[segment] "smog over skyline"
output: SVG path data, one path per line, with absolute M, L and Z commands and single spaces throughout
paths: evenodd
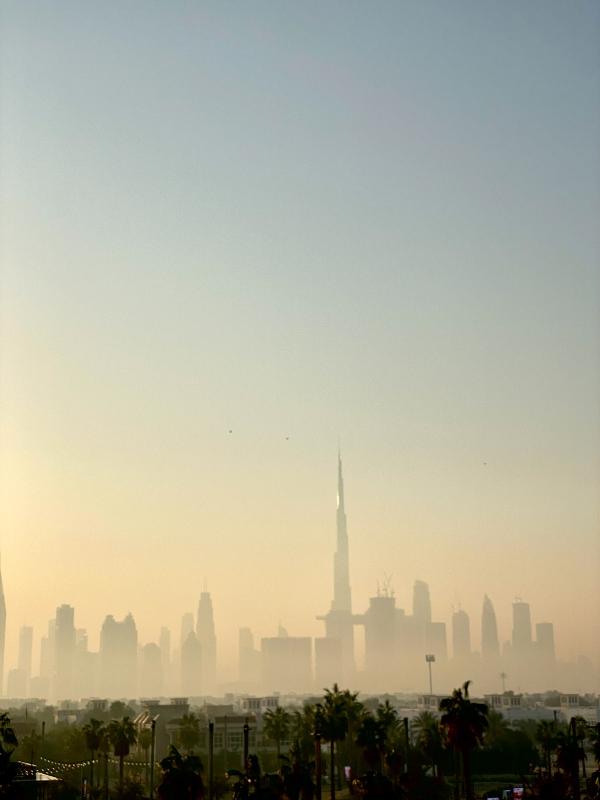
M 425 691 L 429 683 L 425 654 L 438 649 L 432 673 L 442 692 L 471 677 L 482 691 L 499 691 L 501 671 L 514 690 L 600 691 L 600 312 L 599 5 L 586 2 L 432 3 L 163 3 L 90 4 L 6 2 L 0 13 L 0 203 L 0 555 L 7 622 L 2 693 L 10 670 L 31 662 L 30 680 L 48 665 L 54 697 L 71 691 L 110 696 L 161 688 L 193 695 L 243 686 L 272 692 L 281 670 L 304 691 L 341 673 L 354 688 Z M 128 685 L 110 684 L 108 665 L 136 663 Z M 75 653 L 86 653 L 86 668 L 75 667 Z

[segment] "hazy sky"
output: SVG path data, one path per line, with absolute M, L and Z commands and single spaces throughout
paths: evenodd
M 235 652 L 238 625 L 250 625 L 258 636 L 273 634 L 280 619 L 292 634 L 319 635 L 331 597 L 337 439 L 344 453 L 354 607 L 361 612 L 386 572 L 391 574 L 400 606 L 408 608 L 415 577 L 430 582 L 435 618 L 448 621 L 454 604 L 469 611 L 478 647 L 481 601 L 487 591 L 496 605 L 502 640 L 510 636 L 510 604 L 517 594 L 531 603 L 534 621 L 554 621 L 560 657 L 597 653 L 599 604 L 600 368 L 600 155 L 600 5 L 595 2 L 308 2 L 58 2 L 5 0 L 1 14 L 1 551 L 8 610 L 8 667 L 13 665 L 18 626 L 33 623 L 37 639 L 58 603 L 71 603 L 94 648 L 104 614 L 134 612 L 142 642 L 156 639 L 163 623 L 178 631 L 181 613 L 196 608 L 204 577 L 212 591 L 223 658 Z

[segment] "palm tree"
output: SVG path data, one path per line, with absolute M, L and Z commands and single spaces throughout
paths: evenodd
M 277 755 L 278 761 L 281 757 L 281 743 L 288 738 L 292 719 L 290 713 L 282 707 L 278 707 L 273 710 L 269 708 L 265 713 L 263 719 L 263 729 L 265 737 L 276 744 Z
M 197 716 L 193 713 L 183 715 L 179 726 L 178 739 L 181 746 L 189 753 L 193 751 L 195 747 L 199 745 L 201 737 L 200 728 L 200 722 Z
M 385 747 L 385 742 L 386 732 L 382 722 L 370 713 L 365 713 L 362 718 L 356 737 L 356 744 L 362 748 L 364 758 L 370 770 L 377 768 L 377 772 L 381 772 L 381 757 Z
M 453 749 L 461 755 L 464 787 L 466 800 L 474 800 L 474 794 L 471 780 L 470 759 L 471 751 L 481 744 L 488 725 L 487 717 L 488 709 L 486 704 L 474 702 L 469 699 L 469 687 L 470 681 L 466 681 L 461 689 L 455 689 L 450 697 L 442 699 L 440 703 L 441 718 L 440 723 L 446 734 L 448 742 Z
M 376 717 L 382 726 L 385 736 L 385 742 L 387 746 L 395 737 L 399 729 L 400 722 L 397 710 L 391 705 L 387 698 L 384 703 L 380 703 L 376 710 Z
M 131 746 L 136 744 L 137 738 L 137 732 L 133 723 L 129 717 L 125 716 L 122 720 L 113 720 L 109 723 L 108 730 L 109 739 L 113 747 L 114 753 L 119 759 L 119 794 L 123 795 L 124 758 L 129 755 Z
M 84 736 L 86 747 L 90 752 L 90 789 L 94 790 L 94 764 L 95 754 L 99 751 L 106 731 L 104 723 L 96 719 L 92 719 L 82 727 L 82 731 Z
M 158 788 L 158 794 L 161 800 L 201 800 L 204 796 L 204 786 L 202 778 L 203 766 L 199 757 L 193 754 L 183 755 L 172 745 L 168 756 L 160 762 L 163 775 L 162 781 Z
M 347 735 L 342 746 L 340 752 L 344 749 L 345 753 L 345 763 L 350 765 L 352 773 L 356 775 L 357 769 L 357 757 L 356 738 L 358 730 L 365 712 L 364 706 L 358 699 L 358 692 L 354 693 L 347 690 L 343 690 L 342 695 L 347 722 Z
M 312 760 L 314 754 L 315 714 L 315 707 L 310 704 L 306 704 L 301 711 L 297 710 L 292 712 L 290 720 L 290 733 L 292 741 L 292 746 L 300 759 L 304 762 L 308 762 Z
M 571 784 L 574 797 L 579 797 L 580 788 L 579 785 L 579 763 L 584 757 L 584 752 L 577 738 L 574 724 L 572 724 L 569 731 L 561 731 L 557 734 L 556 741 L 556 749 L 557 755 L 556 762 L 558 767 L 567 777 Z
M 427 760 L 431 763 L 433 777 L 440 777 L 443 746 L 443 739 L 438 718 L 431 711 L 424 711 L 412 720 L 412 726 L 415 736 L 415 742 Z
M 331 690 L 326 689 L 322 704 L 318 703 L 315 708 L 315 728 L 330 745 L 331 800 L 335 800 L 335 780 L 336 776 L 335 765 L 335 742 L 344 740 L 348 731 L 347 700 L 345 693 L 340 691 L 336 682 Z
M 535 737 L 540 746 L 545 764 L 547 774 L 549 778 L 552 776 L 552 755 L 557 743 L 558 728 L 555 720 L 541 720 L 537 726 Z

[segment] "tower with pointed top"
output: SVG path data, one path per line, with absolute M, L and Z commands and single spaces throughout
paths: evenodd
M 196 636 L 201 648 L 202 675 L 201 680 L 203 693 L 210 694 L 216 692 L 217 674 L 216 663 L 217 659 L 216 648 L 217 646 L 212 601 L 211 596 L 205 587 L 200 596 L 196 625 Z
M 336 550 L 334 556 L 333 597 L 331 607 L 328 613 L 318 618 L 325 622 L 326 632 L 326 638 L 339 640 L 341 649 L 342 675 L 338 677 L 338 682 L 349 679 L 354 674 L 354 619 L 352 611 L 351 592 L 349 573 L 349 548 L 345 504 L 343 474 L 341 454 L 338 449 L 338 478 L 336 524 Z
M 337 531 L 336 550 L 334 557 L 334 590 L 332 606 L 332 610 L 340 611 L 352 612 L 350 579 L 349 574 L 349 553 L 347 529 L 347 523 L 344 498 L 344 488 L 341 455 L 338 450 L 338 485 L 336 527 Z

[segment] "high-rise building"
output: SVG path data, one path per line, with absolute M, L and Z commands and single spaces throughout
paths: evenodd
M 422 624 L 424 628 L 432 622 L 432 616 L 430 596 L 428 584 L 421 580 L 416 580 L 413 589 L 413 617 L 418 623 Z
M 21 699 L 27 697 L 27 677 L 25 671 L 19 668 L 9 669 L 7 676 L 7 686 L 6 693 L 9 698 L 17 698 Z
M 180 647 L 182 647 L 184 642 L 186 641 L 190 633 L 194 632 L 194 617 L 192 612 L 187 612 L 182 615 L 181 623 L 180 636 Z
M 341 644 L 343 674 L 340 679 L 347 680 L 353 675 L 355 667 L 354 660 L 354 620 L 352 610 L 351 592 L 349 572 L 349 546 L 347 530 L 347 520 L 345 508 L 344 486 L 341 454 L 338 452 L 338 481 L 336 523 L 336 550 L 334 555 L 333 586 L 333 599 L 329 612 L 318 618 L 325 622 L 326 632 L 326 637 L 339 640 Z
M 430 622 L 426 630 L 426 649 L 428 654 L 433 654 L 438 662 L 447 660 L 447 647 L 446 624 L 442 622 Z
M 489 597 L 484 595 L 481 623 L 481 651 L 483 659 L 497 658 L 500 653 L 497 624 L 495 612 L 493 605 Z
M 548 622 L 536 623 L 536 646 L 537 654 L 547 662 L 555 662 L 555 657 L 554 630 L 553 624 Z
M 111 615 L 106 617 L 101 630 L 100 639 L 100 654 L 101 692 L 105 697 L 130 699 L 137 696 L 137 629 L 132 615 L 128 614 L 120 623 Z
M 202 691 L 202 676 L 203 658 L 202 647 L 195 632 L 191 631 L 182 645 L 181 652 L 181 685 L 182 695 L 188 697 L 198 697 Z
M 56 624 L 54 618 L 48 622 L 48 631 L 46 636 L 42 637 L 40 645 L 40 675 L 49 691 L 50 683 L 53 678 L 55 659 L 55 630 Z
M 98 654 L 90 652 L 88 648 L 88 639 L 87 630 L 82 628 L 77 628 L 75 632 L 75 675 L 74 679 L 75 697 L 93 696 L 96 692 L 96 680 L 97 658 Z
M 471 654 L 470 622 L 468 614 L 463 610 L 456 610 L 452 616 L 452 632 L 453 658 L 458 659 L 463 659 L 468 658 Z
M 160 631 L 159 640 L 159 645 L 161 653 L 161 660 L 163 680 L 163 689 L 166 693 L 171 684 L 171 633 L 169 628 L 163 626 Z
M 4 669 L 5 647 L 6 625 L 6 607 L 1 570 L 0 573 L 0 696 L 3 692 L 4 686 Z
M 512 652 L 514 656 L 518 657 L 530 654 L 532 644 L 532 631 L 530 609 L 529 604 L 517 599 L 513 604 Z
M 142 697 L 149 698 L 157 698 L 161 696 L 163 684 L 163 678 L 162 655 L 160 647 L 154 643 L 148 643 L 141 648 L 140 683 L 140 689 Z
M 398 648 L 399 642 L 398 619 L 398 611 L 395 598 L 390 590 L 370 598 L 368 610 L 361 617 L 365 630 L 365 670 L 370 687 L 384 690 L 393 685 L 398 669 Z
M 255 649 L 254 642 L 254 638 L 252 632 L 248 627 L 239 629 L 238 643 L 239 647 L 239 681 L 245 686 L 253 686 L 257 685 L 260 679 L 260 653 Z
M 217 659 L 216 646 L 216 637 L 212 602 L 210 594 L 207 590 L 201 592 L 198 610 L 196 629 L 196 636 L 202 651 L 202 681 L 203 691 L 207 694 L 212 694 L 216 691 L 217 675 L 216 663 Z
M 335 683 L 339 683 L 342 672 L 342 654 L 341 643 L 339 639 L 324 637 L 320 637 L 314 639 L 315 655 L 315 689 L 320 692 L 325 687 L 330 687 Z
M 74 608 L 66 603 L 56 609 L 55 625 L 54 676 L 53 695 L 57 700 L 74 699 L 75 650 L 76 636 L 74 622 Z
M 268 693 L 289 691 L 302 692 L 310 691 L 313 687 L 312 674 L 312 640 L 308 637 L 301 637 L 280 636 L 261 639 L 261 669 L 263 689 Z
M 28 683 L 31 677 L 32 667 L 33 630 L 32 626 L 22 626 L 20 630 L 19 637 L 18 664 L 18 668 L 22 670 L 26 676 L 26 682 Z

